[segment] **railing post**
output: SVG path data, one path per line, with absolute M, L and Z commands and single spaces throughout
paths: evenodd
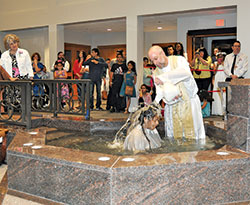
M 82 114 L 86 113 L 85 112 L 85 88 L 86 90 L 85 86 L 86 88 L 86 83 L 84 82 L 80 82 L 81 92 L 81 96 L 80 94 L 81 98 L 81 106 Z
M 86 114 L 85 118 L 88 119 L 90 119 L 90 81 L 89 81 L 87 82 L 86 83 L 87 87 L 86 92 L 87 90 L 86 95 Z
M 18 89 L 20 93 L 21 107 L 20 113 L 21 117 L 21 122 L 26 124 L 26 126 L 28 129 L 27 124 L 27 97 L 29 96 L 26 96 L 27 92 L 27 84 L 29 83 L 24 83 L 20 84 L 20 88 L 19 86 L 15 86 L 14 84 L 13 89 L 14 91 L 13 100 L 14 103 L 16 97 L 17 100 L 18 98 Z M 15 113 L 15 111 L 13 108 L 13 112 Z M 15 94 L 16 92 L 17 94 Z
M 54 117 L 57 117 L 57 107 L 58 107 L 57 103 L 58 99 L 57 94 L 57 88 L 56 90 L 57 86 L 57 82 L 54 83 L 53 81 L 52 86 L 52 91 L 53 89 L 52 93 L 53 92 L 52 96 L 54 97 L 52 97 L 53 109 Z
M 26 103 L 25 107 L 26 113 L 26 120 L 27 124 L 26 125 L 27 129 L 30 129 L 31 127 L 31 105 L 32 101 L 31 103 L 32 93 L 31 95 L 32 89 L 31 90 L 32 86 L 32 82 L 30 81 L 28 81 L 25 87 L 26 87 L 26 95 L 22 96 L 22 98 L 26 96 Z

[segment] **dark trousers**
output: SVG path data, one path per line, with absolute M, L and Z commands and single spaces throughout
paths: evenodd
M 90 108 L 93 108 L 94 107 L 93 103 L 94 95 L 93 97 L 94 93 L 94 87 L 96 84 L 96 91 L 97 97 L 96 108 L 99 108 L 101 105 L 101 81 L 94 81 L 96 82 L 91 81 L 90 86 Z
M 202 90 L 208 90 L 208 88 L 211 82 L 211 78 L 205 78 L 201 79 L 195 79 L 196 83 L 198 87 L 199 91 Z
M 111 98 L 110 102 L 113 107 L 118 111 L 121 111 L 125 109 L 126 105 L 125 99 L 124 97 L 120 97 L 120 91 L 122 84 L 122 82 L 117 82 L 113 84 L 112 85 Z

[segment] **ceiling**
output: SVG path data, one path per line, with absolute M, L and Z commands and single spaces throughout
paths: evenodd
M 231 7 L 229 8 L 218 8 L 194 11 L 181 12 L 161 14 L 157 14 L 145 16 L 142 17 L 144 25 L 144 32 L 149 32 L 160 31 L 156 28 L 159 26 L 163 27 L 161 30 L 177 30 L 177 19 L 181 17 L 204 16 L 214 15 L 219 14 L 229 14 L 236 13 L 236 7 Z M 110 19 L 95 21 L 85 22 L 81 22 L 70 24 L 65 24 L 64 27 L 67 30 L 81 32 L 97 33 L 106 32 L 126 32 L 126 18 L 118 18 L 116 19 Z M 107 31 L 107 29 L 112 29 L 111 31 Z

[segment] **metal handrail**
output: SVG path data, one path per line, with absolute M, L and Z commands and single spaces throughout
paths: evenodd
M 63 79 L 48 80 L 42 79 L 32 80 L 4 81 L 0 81 L 0 86 L 1 90 L 0 95 L 1 96 L 0 103 L 1 112 L 0 117 L 0 121 L 12 124 L 22 125 L 26 125 L 27 129 L 31 128 L 31 112 L 48 112 L 53 113 L 55 117 L 59 114 L 63 114 L 84 115 L 86 119 L 90 119 L 90 80 L 88 79 L 73 80 Z

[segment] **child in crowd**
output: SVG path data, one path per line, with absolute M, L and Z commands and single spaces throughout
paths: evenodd
M 152 99 L 151 95 L 152 91 L 149 93 L 145 84 L 142 84 L 140 89 L 139 100 L 139 105 L 142 107 L 144 107 L 144 105 L 150 105 L 152 103 Z
M 62 69 L 64 68 L 64 64 L 61 60 L 57 60 L 55 64 L 55 69 L 56 67 L 54 74 L 54 79 L 67 79 L 67 74 L 66 70 Z M 63 108 L 66 105 L 65 100 L 65 99 L 69 98 L 69 89 L 67 84 L 65 84 L 61 83 L 61 97 L 62 101 L 61 102 Z
M 226 93 L 221 94 L 220 89 L 218 86 L 218 82 L 224 82 L 226 78 L 226 76 L 224 72 L 224 62 L 226 54 L 225 52 L 218 52 L 216 56 L 217 57 L 216 62 L 217 62 L 214 67 L 215 76 L 214 80 L 213 93 L 213 98 L 214 100 L 212 104 L 212 115 L 218 115 L 222 116 L 224 112 L 225 106 Z
M 210 117 L 210 104 L 213 100 L 208 91 L 206 90 L 200 90 L 198 94 L 201 102 L 202 113 L 203 117 Z
M 133 61 L 129 61 L 127 65 L 128 70 L 124 75 L 124 79 L 120 92 L 120 96 L 127 96 L 127 103 L 126 108 L 124 114 L 128 113 L 128 111 L 131 101 L 131 97 L 136 97 L 135 87 L 136 81 L 136 70 L 135 62 Z

